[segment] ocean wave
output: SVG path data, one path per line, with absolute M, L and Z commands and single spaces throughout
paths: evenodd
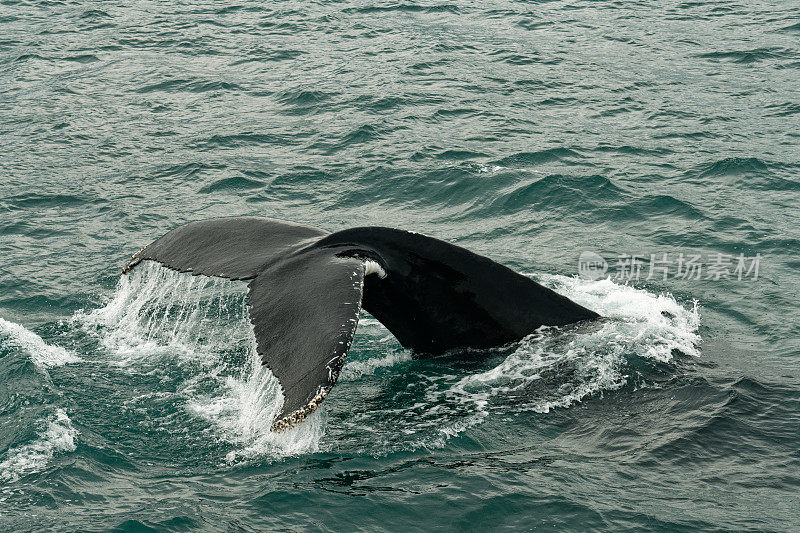
M 779 59 L 795 57 L 795 52 L 789 49 L 773 48 L 760 48 L 749 50 L 717 51 L 708 53 L 699 54 L 695 57 L 713 60 L 729 60 L 734 63 L 747 64 L 755 63 L 767 59 Z
M 43 339 L 23 326 L 0 318 L 0 344 L 10 344 L 24 351 L 36 365 L 42 368 L 50 368 L 72 363 L 80 362 L 81 358 L 71 351 L 61 347 L 47 344 Z
M 584 157 L 578 152 L 572 149 L 563 147 L 556 147 L 533 152 L 522 152 L 503 158 L 494 164 L 505 167 L 514 167 L 514 168 L 531 166 L 543 163 L 566 161 L 570 161 Z
M 57 409 L 53 416 L 47 421 L 47 425 L 38 435 L 37 439 L 25 445 L 8 450 L 6 459 L 0 462 L 0 480 L 7 482 L 14 482 L 29 474 L 42 471 L 51 459 L 59 452 L 71 452 L 76 450 L 75 442 L 78 432 L 72 425 L 71 420 L 63 409 Z
M 394 12 L 403 13 L 449 13 L 458 14 L 460 10 L 459 6 L 452 4 L 428 5 L 422 5 L 414 3 L 397 3 L 386 5 L 374 5 L 359 7 L 346 8 L 341 11 L 347 14 L 366 14 L 371 15 L 377 13 L 390 13 Z
M 627 198 L 628 194 L 608 178 L 599 175 L 581 176 L 551 174 L 541 177 L 524 179 L 493 194 L 488 201 L 484 200 L 475 203 L 475 207 L 468 210 L 464 215 L 475 216 L 489 216 L 496 217 L 497 212 L 510 213 L 534 209 L 568 212 L 590 212 L 594 208 Z
M 237 177 L 223 178 L 201 188 L 198 192 L 201 193 L 208 193 L 223 192 L 227 191 L 239 193 L 242 191 L 257 189 L 265 187 L 265 183 L 260 181 L 239 176 Z
M 626 207 L 628 218 L 634 220 L 640 220 L 646 217 L 654 218 L 667 216 L 695 221 L 707 218 L 704 212 L 687 201 L 683 201 L 670 195 L 659 194 L 657 195 L 646 195 L 630 202 Z
M 201 93 L 213 91 L 229 90 L 232 91 L 243 89 L 239 85 L 223 81 L 192 78 L 187 78 L 183 79 L 172 79 L 142 86 L 133 90 L 137 93 L 144 94 L 159 92 L 174 92 L 181 93 L 185 92 L 194 93 Z
M 715 177 L 748 174 L 758 174 L 768 171 L 767 165 L 762 161 L 755 157 L 732 157 L 719 160 L 707 165 L 700 174 L 701 177 Z

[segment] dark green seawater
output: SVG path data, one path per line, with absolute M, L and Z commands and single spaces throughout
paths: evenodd
M 723 1 L 281 2 L 1 0 L 0 5 L 0 523 L 6 531 L 476 530 L 800 531 L 800 56 L 800 8 L 796 0 L 737 2 Z M 265 215 L 334 230 L 361 225 L 383 225 L 415 230 L 452 241 L 505 263 L 609 317 L 599 324 L 539 332 L 515 346 L 483 353 L 414 360 L 376 320 L 364 315 L 339 384 L 314 416 L 295 431 L 276 435 L 267 429 L 282 400 L 271 375 L 257 365 L 240 283 L 181 276 L 149 264 L 120 279 L 120 269 L 130 254 L 180 223 L 219 215 Z M 699 253 L 706 268 L 700 278 L 647 276 L 651 254 L 675 259 Z M 707 276 L 711 256 L 760 257 L 758 276 Z M 610 279 L 580 279 L 577 258 L 586 250 L 608 259 Z M 617 279 L 617 258 L 631 253 L 644 259 L 640 279 Z

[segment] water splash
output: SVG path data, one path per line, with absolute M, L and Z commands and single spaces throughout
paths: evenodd
M 225 455 L 228 462 L 260 456 L 282 456 L 316 452 L 319 448 L 319 442 L 324 432 L 324 409 L 319 409 L 307 418 L 305 422 L 288 431 L 277 433 L 270 430 L 271 424 L 280 412 L 283 401 L 278 382 L 256 356 L 249 361 L 250 368 L 239 377 L 227 376 L 221 393 L 195 396 L 189 400 L 188 407 L 190 411 L 214 424 L 226 440 L 241 447 Z M 256 353 L 254 344 L 251 353 Z
M 486 363 L 473 370 L 461 368 L 461 356 L 412 366 L 407 389 L 397 393 L 394 398 L 395 405 L 385 409 L 381 416 L 388 428 L 379 443 L 382 450 L 442 447 L 450 439 L 486 421 L 490 416 L 511 419 L 526 411 L 546 413 L 559 408 L 567 408 L 594 395 L 618 389 L 629 382 L 636 366 L 670 364 L 678 351 L 689 356 L 699 356 L 699 310 L 696 302 L 685 308 L 672 296 L 665 294 L 657 295 L 634 287 L 616 284 L 611 280 L 589 281 L 561 276 L 542 275 L 537 280 L 606 317 L 601 321 L 564 327 L 543 327 L 511 348 L 511 353 L 500 351 L 484 355 Z M 360 363 L 352 363 L 350 379 L 367 379 L 371 368 L 394 361 L 394 353 L 380 358 L 372 358 Z M 348 428 L 352 430 L 371 423 L 368 416 L 355 416 Z
M 539 278 L 544 284 L 602 315 L 605 319 L 591 325 L 580 325 L 562 328 L 544 327 L 521 341 L 515 351 L 497 366 L 487 371 L 464 377 L 447 392 L 456 398 L 474 403 L 479 411 L 486 412 L 491 398 L 513 399 L 517 409 L 546 413 L 557 407 L 566 408 L 597 392 L 618 389 L 626 383 L 625 366 L 631 356 L 668 364 L 677 352 L 698 357 L 700 337 L 697 333 L 700 317 L 697 301 L 687 310 L 670 295 L 655 295 L 644 290 L 614 283 L 611 279 L 592 281 L 553 275 L 544 275 Z
M 167 379 L 176 380 L 176 388 L 186 407 L 186 412 L 211 424 L 218 439 L 237 448 L 226 455 L 228 460 L 259 455 L 282 456 L 315 451 L 324 430 L 324 416 L 314 416 L 294 430 L 278 433 L 269 431 L 270 425 L 282 407 L 283 399 L 277 380 L 260 362 L 246 306 L 246 282 L 177 273 L 148 260 L 120 279 L 112 298 L 104 307 L 75 315 L 74 319 L 88 331 L 96 333 L 112 364 L 136 372 L 164 371 Z
M 655 295 L 645 290 L 626 285 L 618 285 L 609 278 L 595 281 L 556 275 L 543 275 L 540 279 L 543 283 L 581 304 L 595 310 L 616 324 L 615 332 L 625 339 L 639 356 L 665 363 L 671 361 L 675 350 L 690 356 L 699 356 L 700 337 L 697 333 L 700 323 L 699 303 L 695 300 L 688 309 L 681 305 L 672 295 L 664 294 Z
M 47 344 L 43 339 L 23 326 L 0 318 L 0 347 L 7 345 L 12 345 L 24 351 L 39 368 L 50 368 L 72 363 L 80 362 L 81 358 L 71 351 L 61 347 Z
M 391 367 L 403 362 L 412 361 L 412 353 L 408 350 L 391 350 L 386 354 L 378 357 L 374 357 L 361 361 L 352 361 L 347 363 L 343 368 L 339 378 L 340 381 L 354 381 L 364 376 L 373 374 L 377 369 Z
M 173 354 L 185 361 L 197 362 L 202 361 L 213 366 L 218 363 L 222 352 L 248 343 L 251 335 L 246 317 L 246 283 L 224 279 L 183 274 L 170 270 L 147 260 L 127 275 L 121 276 L 111 300 L 103 307 L 89 312 L 78 312 L 73 319 L 89 330 L 99 330 L 101 345 L 117 358 L 117 364 L 122 365 L 163 355 Z

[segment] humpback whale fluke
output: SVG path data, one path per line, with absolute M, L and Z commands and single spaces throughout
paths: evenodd
M 419 353 L 435 355 L 456 348 L 490 348 L 517 341 L 544 325 L 557 326 L 598 318 L 598 314 L 506 267 L 456 245 L 413 232 L 381 227 L 358 227 L 334 233 L 263 217 L 230 217 L 193 222 L 174 229 L 136 253 L 123 270 L 124 274 L 144 260 L 152 260 L 176 271 L 248 281 L 248 306 L 259 355 L 277 378 L 284 392 L 284 406 L 271 428 L 279 431 L 296 425 L 317 408 L 337 380 L 355 333 L 361 306 L 386 326 L 403 346 Z

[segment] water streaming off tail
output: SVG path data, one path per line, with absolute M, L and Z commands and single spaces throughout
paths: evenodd
M 246 309 L 246 284 L 225 279 L 177 273 L 151 262 L 145 262 L 128 275 L 123 275 L 120 279 L 112 299 L 103 307 L 87 313 L 80 313 L 79 318 L 84 324 L 104 328 L 100 340 L 104 347 L 117 358 L 117 364 L 125 364 L 137 359 L 145 359 L 157 353 L 200 358 L 213 365 L 234 347 L 242 351 L 251 338 Z
M 184 401 L 187 418 L 198 417 L 211 423 L 219 439 L 235 446 L 226 458 L 264 454 L 281 456 L 315 450 L 323 431 L 323 414 L 316 414 L 297 429 L 279 434 L 268 430 L 282 405 L 283 398 L 277 381 L 268 369 L 261 364 L 247 311 L 246 282 L 178 273 L 151 262 L 144 262 L 128 275 L 122 276 L 110 301 L 102 308 L 77 314 L 75 320 L 89 331 L 96 333 L 110 363 L 135 373 L 161 372 L 171 381 Z

